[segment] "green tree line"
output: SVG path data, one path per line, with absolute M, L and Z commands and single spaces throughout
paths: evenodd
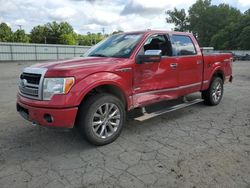
M 166 23 L 173 23 L 175 26 L 174 30 L 179 31 L 185 31 L 192 32 L 197 38 L 201 46 L 211 46 L 219 50 L 250 50 L 250 9 L 243 13 L 239 10 L 226 4 L 212 5 L 210 0 L 197 0 L 188 10 L 173 8 L 175 9 L 166 11 Z M 0 23 L 0 41 L 5 42 L 23 42 L 56 44 L 81 45 L 92 45 L 97 43 L 102 40 L 105 36 L 100 33 L 88 33 L 85 35 L 81 35 L 74 32 L 73 28 L 69 23 L 65 22 L 57 23 L 59 22 L 53 22 L 41 25 L 36 26 L 31 30 L 30 34 L 26 34 L 24 30 L 20 29 L 14 32 L 12 30 L 6 23 Z
M 95 44 L 99 42 L 104 38 L 107 36 L 100 33 L 92 33 L 88 32 L 86 35 L 82 35 L 75 33 L 73 28 L 69 23 L 65 22 L 60 22 L 60 23 L 53 21 L 55 22 L 48 23 L 44 25 L 40 25 L 33 27 L 30 33 L 31 34 L 26 34 L 24 30 L 20 29 L 14 32 L 12 30 L 6 23 L 1 23 L 0 26 L 0 42 L 16 42 L 31 43 L 56 44 L 77 45 L 85 45 L 90 46 Z M 114 32 L 111 34 L 116 33 L 118 32 Z M 122 31 L 117 31 L 120 32 Z
M 166 23 L 173 23 L 175 26 L 174 30 L 179 31 L 185 31 L 192 32 L 197 38 L 201 46 L 211 46 L 218 50 L 250 50 L 250 9 L 243 13 L 239 10 L 235 8 L 223 3 L 218 5 L 212 5 L 210 0 L 198 0 L 186 11 L 183 9 L 179 9 L 175 8 L 171 10 L 166 11 Z

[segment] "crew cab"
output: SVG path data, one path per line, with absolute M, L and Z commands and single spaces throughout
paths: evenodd
M 51 127 L 72 128 L 76 126 L 81 130 L 85 138 L 91 143 L 97 145 L 102 145 L 110 143 L 116 139 L 120 134 L 125 122 L 127 112 L 137 108 L 142 108 L 151 104 L 164 100 L 171 101 L 195 92 L 200 92 L 205 104 L 212 105 L 216 105 L 220 103 L 223 95 L 223 85 L 227 82 L 232 82 L 232 65 L 233 59 L 231 54 L 223 53 L 204 55 L 194 36 L 189 33 L 147 30 L 149 31 L 143 31 L 123 33 L 111 36 L 102 41 L 90 49 L 84 56 L 68 60 L 61 60 L 53 62 L 41 63 L 25 68 L 21 74 L 20 78 L 19 91 L 17 95 L 17 111 L 26 119 L 38 125 Z

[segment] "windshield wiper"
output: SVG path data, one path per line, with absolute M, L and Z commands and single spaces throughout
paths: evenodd
M 108 57 L 106 55 L 100 54 L 92 54 L 89 56 L 100 57 Z

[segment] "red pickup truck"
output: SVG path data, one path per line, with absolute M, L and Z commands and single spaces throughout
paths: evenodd
M 97 145 L 102 145 L 107 144 L 115 140 L 120 134 L 126 118 L 126 112 L 136 108 L 143 107 L 164 100 L 171 100 L 179 98 L 195 92 L 201 92 L 201 99 L 203 99 L 205 104 L 212 105 L 216 105 L 221 101 L 223 94 L 223 84 L 226 82 L 232 82 L 232 63 L 233 59 L 231 54 L 213 54 L 203 55 L 201 50 L 196 40 L 192 34 L 179 32 L 155 31 L 143 31 L 124 33 L 111 36 L 101 42 L 90 49 L 83 57 L 46 63 L 42 63 L 31 66 L 24 69 L 20 77 L 19 91 L 17 97 L 17 111 L 26 119 L 36 124 L 45 126 L 54 127 L 73 128 L 75 124 L 83 133 L 86 139 L 91 143 Z

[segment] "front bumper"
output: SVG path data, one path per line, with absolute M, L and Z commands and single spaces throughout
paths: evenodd
M 20 114 L 21 116 L 27 120 L 39 125 L 51 127 L 71 128 L 74 126 L 78 108 L 77 107 L 61 109 L 41 108 L 28 105 L 24 104 L 20 101 L 17 101 L 17 110 Z

